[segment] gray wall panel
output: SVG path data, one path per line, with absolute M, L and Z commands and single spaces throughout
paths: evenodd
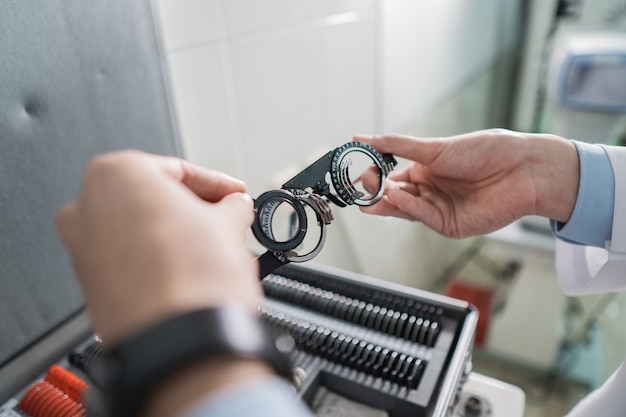
M 83 307 L 80 291 L 74 280 L 69 260 L 58 239 L 54 227 L 54 215 L 64 203 L 78 194 L 83 169 L 94 154 L 111 150 L 131 147 L 157 153 L 180 155 L 181 151 L 171 110 L 163 62 L 161 56 L 158 26 L 153 19 L 152 6 L 149 1 L 107 0 L 38 1 L 0 0 L 0 387 L 2 383 L 2 369 L 11 358 Z

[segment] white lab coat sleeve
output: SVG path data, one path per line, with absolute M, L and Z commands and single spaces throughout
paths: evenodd
M 563 241 L 557 240 L 556 267 L 560 284 L 566 294 L 573 295 L 592 294 L 621 291 L 626 290 L 626 147 L 620 147 L 606 146 L 605 149 L 610 159 L 615 177 L 615 193 L 614 210 L 611 240 L 606 242 L 606 248 L 598 248 L 567 243 Z
M 605 248 L 592 247 L 567 243 L 563 241 L 557 241 L 557 252 L 556 256 L 557 272 L 561 286 L 567 294 L 574 295 L 621 291 L 626 289 L 626 147 L 605 147 L 611 163 L 615 177 L 615 197 L 611 240 L 606 242 Z M 626 364 L 622 364 L 604 384 L 586 397 L 569 413 L 566 417 L 588 417 L 592 416 L 619 417 L 626 415 L 626 396 L 623 391 L 626 386 Z
M 589 394 L 582 400 L 568 413 L 566 417 L 623 417 L 626 413 L 626 395 L 624 395 L 624 388 L 626 385 L 626 365 L 622 364 L 605 382 L 603 386 Z

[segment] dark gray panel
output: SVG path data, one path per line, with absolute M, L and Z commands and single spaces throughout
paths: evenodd
M 105 151 L 130 147 L 163 154 L 181 155 L 169 102 L 163 63 L 150 1 L 116 0 L 30 0 L 0 0 L 0 372 L 11 358 L 82 307 L 81 293 L 74 280 L 69 260 L 58 239 L 54 227 L 54 215 L 64 203 L 78 194 L 83 170 L 93 155 Z

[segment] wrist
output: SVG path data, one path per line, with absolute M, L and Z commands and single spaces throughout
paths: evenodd
M 529 139 L 531 143 L 531 165 L 533 181 L 535 188 L 535 210 L 534 214 L 549 218 L 564 223 L 568 221 L 573 211 L 577 199 L 580 176 L 579 157 L 575 145 L 569 140 L 553 135 L 531 135 Z
M 134 416 L 145 410 L 146 405 L 155 402 L 160 407 L 167 405 L 169 410 L 180 407 L 184 402 L 215 390 L 218 386 L 232 383 L 241 378 L 245 380 L 269 374 L 271 369 L 276 374 L 291 380 L 291 367 L 286 356 L 279 352 L 272 337 L 259 317 L 240 307 L 233 305 L 220 308 L 189 311 L 177 316 L 168 318 L 139 333 L 125 339 L 113 346 L 107 346 L 105 356 L 94 364 L 92 375 L 96 386 L 101 388 L 109 405 L 109 413 L 117 417 Z M 212 377 L 185 394 L 187 387 L 211 372 Z M 172 394 L 165 396 L 162 404 L 154 391 L 164 392 L 169 388 Z M 176 385 L 177 381 L 183 384 L 180 388 Z M 208 371 L 212 366 L 217 367 L 212 371 Z
M 147 399 L 142 417 L 166 417 L 177 415 L 198 401 L 202 399 L 234 386 L 262 379 L 275 377 L 275 373 L 265 362 L 257 360 L 239 358 L 226 355 L 199 362 L 176 373 L 158 385 Z

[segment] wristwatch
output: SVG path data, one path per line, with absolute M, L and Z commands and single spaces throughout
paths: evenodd
M 265 360 L 278 374 L 292 382 L 292 368 L 286 355 L 278 350 L 273 338 L 260 318 L 241 307 L 229 306 L 218 308 L 198 310 L 185 313 L 163 321 L 109 348 L 105 347 L 105 354 L 95 362 L 90 372 L 95 385 L 100 389 L 106 405 L 108 415 L 118 417 L 135 417 L 140 415 L 140 411 L 151 392 L 156 386 L 174 373 L 198 361 L 218 355 L 232 355 L 236 357 Z

